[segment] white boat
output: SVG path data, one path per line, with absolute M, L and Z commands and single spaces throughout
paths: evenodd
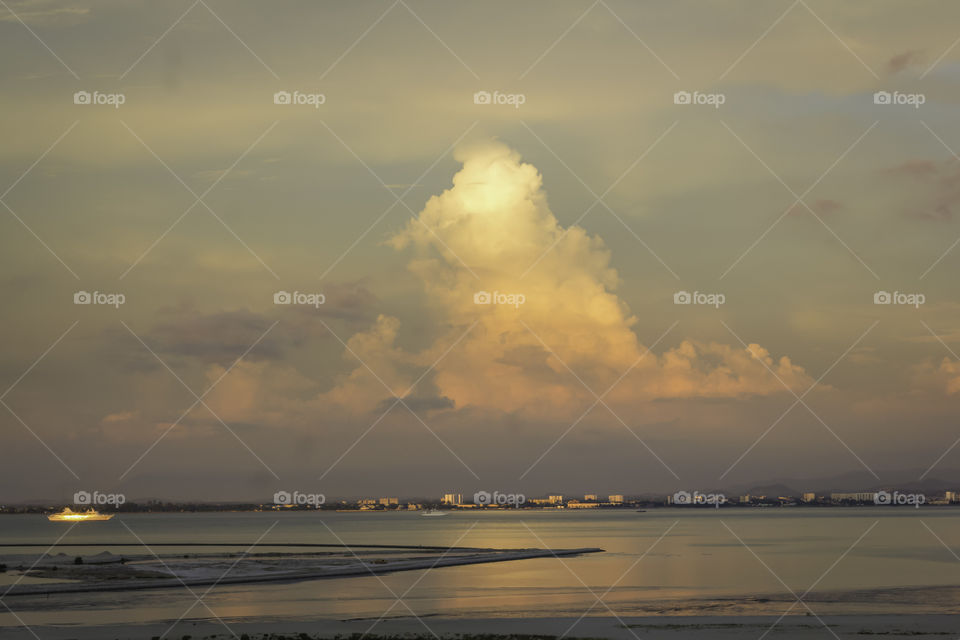
M 423 511 L 419 514 L 424 517 L 433 517 L 446 516 L 447 512 L 436 509 L 430 509 Z
M 91 508 L 84 512 L 74 512 L 68 506 L 61 511 L 48 516 L 48 520 L 53 521 L 65 521 L 69 522 L 92 521 L 105 521 L 111 519 L 114 514 L 103 514 Z

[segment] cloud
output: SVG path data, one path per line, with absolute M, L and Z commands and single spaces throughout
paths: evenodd
M 370 330 L 356 334 L 348 341 L 352 351 L 396 393 L 402 395 L 424 369 L 434 366 L 426 383 L 458 408 L 481 408 L 541 417 L 566 416 L 594 399 L 589 387 L 599 394 L 630 370 L 610 395 L 611 400 L 626 403 L 668 398 L 725 398 L 785 392 L 783 384 L 799 390 L 812 383 L 808 375 L 786 357 L 775 359 L 760 345 L 736 346 L 687 340 L 661 354 L 648 354 L 633 329 L 639 320 L 615 293 L 619 280 L 604 242 L 578 226 L 562 227 L 550 210 L 539 172 L 503 143 L 490 142 L 459 149 L 455 158 L 464 165 L 453 179 L 453 187 L 429 199 L 421 213 L 388 242 L 396 249 L 413 251 L 408 269 L 420 279 L 441 329 L 435 342 L 418 351 L 405 351 L 395 345 L 401 326 L 398 319 L 382 315 Z M 359 363 L 328 395 L 329 400 L 361 409 L 381 403 L 385 388 Z M 523 295 L 523 304 L 476 304 L 477 291 L 497 292 L 505 303 L 510 295 Z
M 910 50 L 894 56 L 888 60 L 885 67 L 888 74 L 895 74 L 915 64 L 919 64 L 922 52 L 917 50 Z

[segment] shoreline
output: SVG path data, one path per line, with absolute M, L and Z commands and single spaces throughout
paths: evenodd
M 15 640 L 40 637 L 46 640 L 149 640 L 156 637 L 181 638 L 187 636 L 217 640 L 242 638 L 251 640 L 348 637 L 353 634 L 369 634 L 370 640 L 387 637 L 423 638 L 431 640 L 451 638 L 455 635 L 484 635 L 490 640 L 494 637 L 540 636 L 546 638 L 601 638 L 609 640 L 697 640 L 760 637 L 776 623 L 771 635 L 783 640 L 823 639 L 831 633 L 837 636 L 880 635 L 891 639 L 954 636 L 960 626 L 960 615 L 932 614 L 896 614 L 817 617 L 799 614 L 784 616 L 742 616 L 734 617 L 700 616 L 599 617 L 503 618 L 458 618 L 441 616 L 375 618 L 338 620 L 234 622 L 227 620 L 225 626 L 215 619 L 194 621 L 90 626 L 66 626 L 0 627 L 0 637 Z
M 186 578 L 177 576 L 168 578 L 129 580 L 107 583 L 16 584 L 6 590 L 2 597 L 92 593 L 116 591 L 122 592 L 182 587 L 248 584 L 274 582 L 294 582 L 319 579 L 384 574 L 403 571 L 428 570 L 437 568 L 532 559 L 537 558 L 568 557 L 591 553 L 602 553 L 603 549 L 590 547 L 569 549 L 528 549 L 459 556 L 402 560 L 382 565 L 361 561 L 355 564 L 311 570 L 286 572 L 282 574 Z

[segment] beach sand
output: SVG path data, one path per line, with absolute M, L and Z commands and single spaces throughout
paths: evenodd
M 148 640 L 162 636 L 171 640 L 193 639 L 301 640 L 370 633 L 373 637 L 396 636 L 434 640 L 436 636 L 449 639 L 458 634 L 493 636 L 537 636 L 623 640 L 658 640 L 759 639 L 777 620 L 776 616 L 744 617 L 675 617 L 659 616 L 622 618 L 607 617 L 563 618 L 513 618 L 479 619 L 440 617 L 396 617 L 377 621 L 373 619 L 226 623 L 229 628 L 216 621 L 182 621 L 171 628 L 171 624 L 123 625 L 15 628 L 0 628 L 0 638 L 58 640 Z M 911 615 L 825 616 L 819 620 L 812 616 L 800 615 L 784 617 L 766 637 L 777 640 L 799 640 L 832 638 L 856 638 L 880 635 L 887 639 L 914 638 L 960 638 L 960 615 Z

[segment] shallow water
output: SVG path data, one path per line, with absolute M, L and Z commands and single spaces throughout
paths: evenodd
M 108 543 L 106 549 L 118 554 L 142 553 L 145 549 L 108 545 L 138 541 L 133 532 L 160 554 L 175 552 L 161 545 L 174 542 L 235 544 L 244 549 L 269 530 L 262 543 L 317 543 L 451 545 L 486 547 L 602 547 L 606 553 L 561 559 L 550 558 L 287 584 L 234 585 L 214 588 L 197 603 L 207 588 L 161 590 L 48 597 L 10 597 L 5 600 L 27 624 L 98 624 L 176 619 L 192 605 L 188 618 L 241 619 L 375 618 L 388 615 L 530 616 L 580 615 L 593 604 L 592 615 L 781 613 L 794 604 L 793 613 L 808 612 L 794 597 L 814 587 L 805 599 L 816 613 L 915 612 L 960 613 L 960 590 L 943 588 L 960 582 L 960 508 L 879 508 L 833 509 L 654 509 L 642 514 L 631 510 L 579 511 L 456 512 L 441 518 L 424 518 L 415 513 L 257 513 L 123 514 L 107 522 L 77 524 L 61 543 Z M 41 515 L 0 516 L 0 543 L 54 543 L 71 525 L 49 522 Z M 176 553 L 238 550 L 238 546 L 177 548 Z M 4 609 L 0 625 L 19 625 L 15 617 Z M 37 552 L 45 549 L 5 548 L 2 553 Z M 64 548 L 67 553 L 92 553 L 103 549 Z M 2 576 L 8 584 L 17 576 Z

